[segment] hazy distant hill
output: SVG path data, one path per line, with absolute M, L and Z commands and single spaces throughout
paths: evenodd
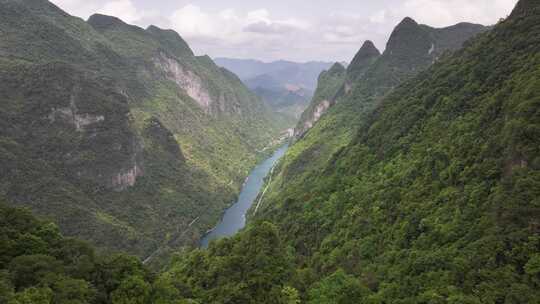
M 272 108 L 293 117 L 298 118 L 305 108 L 308 106 L 317 85 L 317 78 L 322 71 L 331 67 L 333 63 L 329 62 L 315 62 L 299 63 L 287 61 L 277 61 L 268 63 L 256 60 L 246 59 L 216 58 L 215 63 L 232 71 L 239 76 L 244 83 L 258 95 L 264 99 Z

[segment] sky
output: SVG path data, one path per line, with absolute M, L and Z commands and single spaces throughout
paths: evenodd
M 436 27 L 444 27 L 460 22 L 470 22 L 488 25 L 495 24 L 499 19 L 507 17 L 518 0 L 317 0 L 139 0 L 51 0 L 59 7 L 71 14 L 86 19 L 95 12 L 115 16 L 128 23 L 146 28 L 150 24 L 177 31 L 190 45 L 196 54 L 217 57 L 246 58 L 267 61 L 280 60 L 305 61 L 350 61 L 365 40 L 372 40 L 381 51 L 385 48 L 386 42 L 394 27 L 405 17 L 410 17 L 421 23 Z

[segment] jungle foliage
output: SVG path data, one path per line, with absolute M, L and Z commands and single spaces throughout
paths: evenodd
M 309 303 L 424 303 L 536 303 L 540 302 L 538 262 L 540 250 L 540 72 L 540 9 L 538 2 L 522 0 L 511 15 L 489 31 L 469 40 L 461 50 L 442 56 L 434 65 L 398 86 L 381 98 L 354 95 L 333 108 L 320 122 L 292 147 L 279 168 L 256 218 L 271 222 L 277 226 L 286 243 L 294 249 L 297 272 L 302 279 L 291 285 L 298 290 Z M 332 124 L 348 108 L 361 109 L 347 113 L 358 125 L 343 142 L 327 134 L 340 134 L 340 125 Z M 337 300 L 343 286 L 356 285 L 357 295 L 351 295 L 352 302 Z M 323 147 L 338 142 L 328 153 Z

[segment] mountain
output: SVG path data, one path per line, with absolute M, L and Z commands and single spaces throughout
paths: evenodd
M 347 74 L 346 68 L 341 63 L 336 63 L 327 71 L 323 71 L 320 75 L 318 81 L 319 84 L 310 104 L 302 114 L 298 123 L 294 131 L 294 135 L 297 139 L 310 129 L 333 104 L 338 92 L 343 88 Z
M 347 74 L 349 78 L 348 86 L 352 85 L 357 79 L 363 76 L 367 69 L 381 54 L 380 52 L 370 40 L 364 42 L 364 43 L 353 59 L 350 64 L 347 68 Z
M 321 71 L 330 67 L 333 63 L 323 62 L 312 62 L 300 63 L 282 60 L 270 62 L 263 62 L 258 60 L 244 59 L 220 58 L 215 58 L 215 63 L 234 72 L 243 80 L 248 80 L 263 75 L 268 75 L 273 76 L 278 81 L 298 84 L 314 90 L 316 86 L 316 78 Z M 285 80 L 281 80 L 284 76 Z
M 395 44 L 373 63 L 366 75 L 382 77 L 374 72 L 403 67 L 388 83 L 392 89 L 366 87 L 373 82 L 364 76 L 355 81 L 351 92 L 332 107 L 304 136 L 291 146 L 285 157 L 275 169 L 257 213 L 252 215 L 246 231 L 232 238 L 211 243 L 208 251 L 195 251 L 183 259 L 179 259 L 164 276 L 182 288 L 187 297 L 205 302 L 233 302 L 256 303 L 262 293 L 274 303 L 303 301 L 307 303 L 536 303 L 540 297 L 540 240 L 540 202 L 540 2 L 530 0 L 521 0 L 511 15 L 491 29 L 468 40 L 461 49 L 441 55 L 428 67 L 429 36 L 423 30 L 415 34 L 413 21 L 405 20 L 403 31 L 393 37 Z M 401 33 L 410 41 L 421 41 L 417 46 L 407 44 Z
M 282 123 L 262 101 L 245 87 L 235 74 L 218 66 L 207 56 L 195 56 L 185 41 L 176 32 L 152 26 L 146 29 L 127 24 L 117 18 L 103 15 L 92 15 L 87 22 L 69 15 L 45 0 L 0 0 L 0 171 L 0 199 L 11 205 L 29 207 L 38 214 L 53 219 L 65 235 L 81 237 L 108 251 L 123 250 L 145 257 L 157 252 L 164 255 L 168 249 L 197 244 L 199 238 L 217 222 L 224 209 L 233 201 L 249 171 L 262 156 L 259 152 L 280 134 Z
M 347 73 L 343 76 L 341 88 L 332 84 L 335 80 L 325 83 L 326 77 L 319 78 L 318 88 L 325 90 L 330 87 L 334 87 L 333 91 L 314 97 L 307 111 L 304 112 L 295 129 L 296 138 L 302 137 L 320 118 L 323 114 L 341 98 L 346 99 L 348 95 L 359 95 L 370 96 L 375 99 L 406 79 L 417 74 L 421 70 L 435 62 L 445 52 L 459 49 L 466 40 L 473 36 L 486 30 L 485 26 L 468 23 L 462 23 L 444 28 L 433 28 L 426 25 L 420 25 L 408 17 L 397 25 L 390 37 L 383 55 L 378 51 L 371 41 L 366 41 L 362 46 L 347 69 Z
M 349 93 L 354 83 L 358 78 L 362 77 L 367 70 L 381 54 L 371 41 L 366 41 L 357 53 L 347 68 L 339 63 L 334 64 L 328 71 L 325 71 L 319 76 L 317 89 L 307 109 L 303 112 L 297 125 L 294 131 L 294 136 L 298 138 L 302 137 L 321 117 L 335 102 L 339 96 L 344 94 Z
M 319 74 L 324 70 L 330 67 L 333 63 L 319 62 L 315 62 L 299 63 L 287 61 L 264 62 L 255 60 L 244 59 L 216 58 L 216 63 L 236 73 L 248 87 L 252 90 L 274 109 L 289 116 L 294 123 L 308 105 L 317 84 L 316 80 Z

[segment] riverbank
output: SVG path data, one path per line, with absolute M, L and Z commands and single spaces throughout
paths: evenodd
M 259 195 L 260 191 L 264 185 L 265 178 L 277 162 L 285 153 L 288 147 L 288 144 L 284 144 L 270 157 L 264 160 L 251 171 L 244 185 L 236 202 L 226 210 L 220 222 L 208 233 L 202 238 L 200 243 L 201 247 L 207 247 L 210 241 L 217 238 L 232 236 L 245 226 L 246 220 L 246 214 L 253 204 Z

